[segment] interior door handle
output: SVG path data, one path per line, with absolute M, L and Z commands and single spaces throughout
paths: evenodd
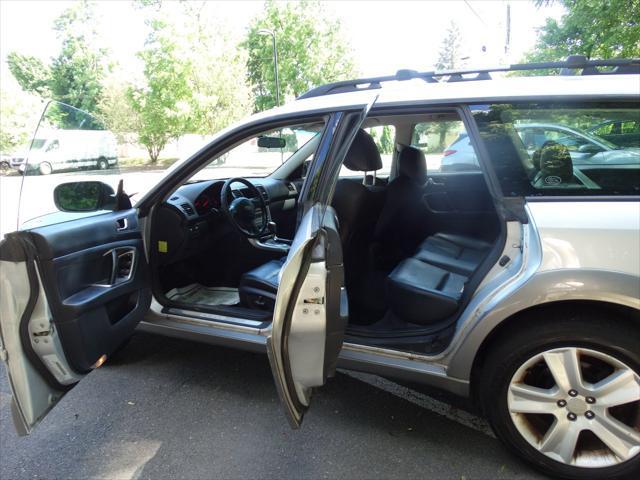
M 105 257 L 110 256 L 111 260 L 111 268 L 109 278 L 106 283 L 94 284 L 94 286 L 107 287 L 112 287 L 128 281 L 132 278 L 134 270 L 136 266 L 136 247 L 117 247 L 107 251 L 102 255 Z
M 128 222 L 127 218 L 120 218 L 116 220 L 116 230 L 119 231 L 126 230 L 128 226 Z
M 426 186 L 432 186 L 443 187 L 447 185 L 443 182 L 436 182 L 433 178 L 429 177 L 426 184 L 428 185 Z

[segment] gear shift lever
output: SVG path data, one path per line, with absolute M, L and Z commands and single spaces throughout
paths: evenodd
M 275 222 L 271 221 L 269 221 L 267 225 L 267 227 L 268 231 L 272 233 L 274 238 L 278 237 L 277 236 L 277 227 Z

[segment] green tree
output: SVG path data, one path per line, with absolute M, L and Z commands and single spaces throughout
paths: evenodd
M 156 16 L 147 21 L 150 31 L 143 50 L 138 55 L 144 65 L 145 86 L 129 89 L 128 94 L 131 105 L 139 118 L 138 135 L 139 142 L 146 147 L 151 163 L 156 163 L 161 152 L 169 141 L 185 133 L 189 118 L 191 94 L 187 80 L 191 71 L 191 63 L 180 55 L 175 29 L 168 23 Z
M 381 153 L 386 154 L 392 154 L 394 146 L 394 141 L 392 136 L 391 129 L 389 125 L 384 125 L 382 129 L 382 133 L 379 141 Z
M 184 58 L 188 58 L 192 65 L 197 65 L 197 68 L 191 68 L 187 81 L 191 92 L 190 109 L 190 133 L 211 134 L 251 112 L 251 91 L 245 80 L 246 51 L 235 44 L 223 25 L 215 23 L 215 11 L 208 10 L 212 5 L 206 2 L 185 2 L 178 5 L 181 20 L 178 29 L 185 37 L 179 40 L 186 46 L 183 51 Z
M 272 38 L 258 33 L 262 28 L 275 32 L 277 43 L 280 90 L 280 98 L 297 96 L 315 86 L 329 82 L 346 79 L 354 76 L 355 72 L 351 49 L 343 37 L 340 22 L 333 16 L 327 14 L 320 3 L 307 1 L 295 2 L 284 2 L 266 1 L 263 12 L 251 21 L 247 37 L 242 45 L 248 50 L 247 69 L 248 80 L 253 90 L 255 111 L 260 111 L 275 106 L 275 83 Z
M 147 17 L 146 23 L 150 31 L 143 51 L 138 54 L 144 65 L 144 78 L 140 85 L 129 88 L 128 99 L 135 113 L 134 118 L 139 141 L 147 148 L 151 162 L 156 162 L 162 150 L 169 141 L 187 133 L 212 134 L 250 111 L 250 90 L 245 81 L 245 67 L 246 57 L 233 43 L 223 26 L 215 21 L 215 4 L 204 2 L 160 2 L 152 0 L 137 3 Z M 109 104 L 111 112 L 117 117 L 125 110 L 118 103 L 116 94 Z M 127 123 L 113 118 L 110 123 L 123 125 Z
M 39 97 L 25 92 L 17 85 L 13 88 L 7 89 L 4 84 L 0 94 L 0 151 L 5 152 L 10 152 L 20 145 L 27 144 L 38 122 L 40 111 L 42 107 Z
M 525 61 L 546 61 L 561 60 L 570 55 L 584 55 L 589 58 L 640 57 L 640 0 L 557 0 L 565 7 L 566 12 L 558 21 L 548 17 L 544 26 L 540 28 L 536 45 L 533 50 L 526 55 Z M 551 2 L 538 0 L 537 4 L 541 7 Z
M 44 98 L 50 98 L 70 105 L 93 114 L 97 113 L 97 108 L 102 90 L 102 80 L 107 69 L 106 51 L 97 46 L 96 22 L 94 4 L 84 1 L 74 4 L 63 12 L 54 22 L 53 28 L 61 42 L 61 50 L 48 66 L 37 58 L 12 52 L 8 56 L 7 60 L 10 71 L 23 89 L 28 92 L 32 92 Z M 75 118 L 68 118 L 67 123 L 72 124 L 77 123 Z
M 139 130 L 141 123 L 139 114 L 133 107 L 132 103 L 129 96 L 129 92 L 133 89 L 133 85 L 125 79 L 125 72 L 116 68 L 103 82 L 102 93 L 98 105 L 99 117 L 104 123 L 107 128 L 114 133 L 120 142 L 126 142 L 131 140 L 130 136 Z
M 462 36 L 459 27 L 455 21 L 451 21 L 447 29 L 438 54 L 438 59 L 435 66 L 437 70 L 448 70 L 461 67 L 463 62 L 462 59 Z
M 62 43 L 61 51 L 53 61 L 51 67 L 51 78 L 49 84 L 53 98 L 90 113 L 97 113 L 97 107 L 102 90 L 102 81 L 107 70 L 106 59 L 106 50 L 97 47 L 97 34 L 95 30 L 95 15 L 94 4 L 84 1 L 73 5 L 54 21 L 54 29 Z
M 44 64 L 41 60 L 35 57 L 26 55 L 22 55 L 16 52 L 10 52 L 7 56 L 7 63 L 10 71 L 17 82 L 25 92 L 32 92 L 44 98 L 50 97 L 50 92 L 49 87 L 51 75 L 50 68 Z

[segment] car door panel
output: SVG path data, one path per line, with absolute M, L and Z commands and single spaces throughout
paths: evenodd
M 0 301 L 2 340 L 5 349 L 15 404 L 16 423 L 21 433 L 28 433 L 66 391 L 92 369 L 102 364 L 131 334 L 148 309 L 151 301 L 147 266 L 142 239 L 134 208 L 127 211 L 111 212 L 10 234 L 0 245 L 2 268 L 3 297 Z
M 334 210 L 317 203 L 304 215 L 293 242 L 290 252 L 281 272 L 281 278 L 275 305 L 271 335 L 267 340 L 267 350 L 280 397 L 285 407 L 285 413 L 292 427 L 300 427 L 304 413 L 309 405 L 312 388 L 322 386 L 327 378 L 335 373 L 338 354 L 341 349 L 348 315 L 340 237 L 337 228 L 337 218 Z
M 345 289 L 342 247 L 335 210 L 329 205 L 340 167 L 355 136 L 376 99 L 376 94 L 368 104 L 352 112 L 340 112 L 331 116 L 305 183 L 301 190 L 301 201 L 305 207 L 285 263 L 281 269 L 270 334 L 267 340 L 267 351 L 276 386 L 288 420 L 292 428 L 298 428 L 309 405 L 312 389 L 321 386 L 335 371 L 338 355 L 341 350 L 348 318 L 347 294 Z
M 495 223 L 495 209 L 492 198 L 487 186 L 483 172 L 472 172 L 440 173 L 429 173 L 429 180 L 425 186 L 423 199 L 428 217 L 425 222 L 433 232 L 446 231 L 472 235 L 480 234 L 486 230 L 488 225 Z
M 66 230 L 62 224 L 38 228 L 30 232 L 38 253 L 38 265 L 51 312 L 63 342 L 67 358 L 75 370 L 81 373 L 89 371 L 102 355 L 108 355 L 128 337 L 149 308 L 151 296 L 142 241 L 137 222 L 136 213 L 133 209 L 126 212 L 113 212 L 74 222 Z M 112 277 L 114 269 L 123 269 L 127 261 L 116 256 L 129 251 L 133 256 L 129 274 Z M 127 228 L 120 230 L 122 226 L 121 219 L 127 219 Z

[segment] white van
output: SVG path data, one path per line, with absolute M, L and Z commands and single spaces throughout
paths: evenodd
M 23 172 L 28 171 L 34 171 L 44 175 L 60 170 L 71 170 L 84 168 L 104 170 L 117 165 L 117 150 L 115 137 L 111 132 L 104 130 L 51 130 L 51 132 L 33 139 L 29 157 L 17 154 L 11 157 L 11 167 Z

